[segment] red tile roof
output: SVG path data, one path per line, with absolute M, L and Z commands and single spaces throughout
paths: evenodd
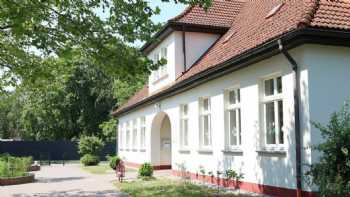
M 186 9 L 183 13 L 172 19 L 169 21 L 187 24 L 198 25 L 204 25 L 216 27 L 225 27 L 230 28 L 232 23 L 234 19 L 239 13 L 240 9 L 244 2 L 237 0 L 217 0 L 212 3 L 210 8 L 206 11 L 202 8 L 198 6 L 190 7 Z
M 244 2 L 237 0 L 226 1 L 220 0 L 214 0 L 214 7 L 210 9 L 208 13 L 203 12 L 200 7 L 189 8 L 173 20 L 181 21 L 185 23 L 214 25 L 231 25 L 230 30 L 194 65 L 175 81 L 176 84 L 195 75 L 230 59 L 234 58 L 279 36 L 289 32 L 307 27 L 337 29 L 350 30 L 350 0 L 247 0 Z M 129 101 L 114 112 L 117 113 L 127 108 L 131 107 L 135 104 L 150 96 L 146 87 L 133 96 Z M 272 16 L 267 17 L 272 10 L 281 5 L 282 2 L 284 4 Z M 229 21 L 230 17 L 232 17 L 233 21 Z M 217 21 L 212 19 L 218 18 Z
M 350 29 L 350 1 L 348 0 L 320 0 L 319 7 L 311 23 L 311 26 L 318 27 L 323 27 L 341 29 Z

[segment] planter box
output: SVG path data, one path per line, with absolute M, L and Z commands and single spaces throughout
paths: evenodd
M 35 178 L 34 180 L 34 174 L 28 174 L 27 176 L 19 177 L 4 178 L 0 178 L 0 186 L 11 185 L 23 184 L 28 183 L 34 182 Z
M 28 171 L 40 171 L 40 165 L 33 165 L 29 167 Z

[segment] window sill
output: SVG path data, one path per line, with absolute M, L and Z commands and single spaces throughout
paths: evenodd
M 179 153 L 188 154 L 191 152 L 189 149 L 183 148 L 181 149 L 179 149 Z
M 285 156 L 287 154 L 287 150 L 286 152 L 285 148 L 281 147 L 282 148 L 275 147 L 277 148 L 263 148 L 255 151 L 260 155 L 273 156 Z
M 207 149 L 200 149 L 199 148 L 198 153 L 203 154 L 213 154 L 213 150 Z
M 166 74 L 156 80 L 151 83 L 154 85 L 167 78 L 168 78 L 168 76 L 170 75 Z
M 222 150 L 223 153 L 228 154 L 238 154 L 243 155 L 243 150 L 240 148 L 229 148 Z

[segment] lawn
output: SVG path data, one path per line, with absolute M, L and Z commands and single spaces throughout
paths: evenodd
M 81 166 L 81 167 L 83 170 L 93 174 L 102 174 L 115 173 L 111 171 L 113 171 L 108 164 L 109 163 L 100 163 L 99 165 L 95 166 Z M 136 171 L 135 169 L 127 168 L 126 169 L 127 172 Z
M 82 169 L 90 173 L 95 174 L 106 174 L 109 172 L 107 171 L 113 170 L 108 166 L 110 165 L 104 164 L 99 164 L 101 165 L 93 166 L 82 166 Z
M 217 197 L 215 196 L 226 197 L 243 197 L 243 196 L 247 197 L 249 196 L 235 194 L 221 191 L 218 196 L 218 190 L 214 189 L 210 189 L 210 188 L 180 181 L 176 181 L 167 179 L 158 179 L 154 180 L 146 181 L 139 180 L 130 182 L 116 183 L 117 187 L 123 192 L 127 193 L 132 197 Z

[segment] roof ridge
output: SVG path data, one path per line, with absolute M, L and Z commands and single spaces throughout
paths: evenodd
M 306 0 L 312 2 L 306 2 L 306 4 L 311 4 L 306 6 L 309 7 L 309 11 L 308 9 L 306 12 L 300 21 L 297 26 L 299 28 L 303 28 L 309 26 L 314 18 L 314 17 L 316 13 L 319 8 L 320 4 L 320 0 Z
M 170 22 L 176 21 L 183 17 L 190 12 L 191 12 L 191 10 L 196 6 L 188 6 L 188 8 L 187 6 L 185 10 L 184 10 L 178 15 L 168 20 Z

